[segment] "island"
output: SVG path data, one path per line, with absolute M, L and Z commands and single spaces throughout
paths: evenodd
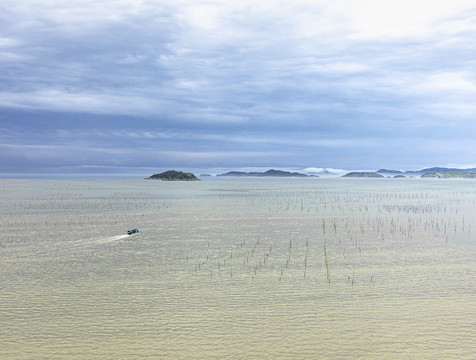
M 430 172 L 422 175 L 421 178 L 441 178 L 445 179 L 450 178 L 463 178 L 468 179 L 468 178 L 472 179 L 476 179 L 476 173 L 462 172 L 446 172 L 442 173 L 434 172 Z
M 380 174 L 371 172 L 351 172 L 341 176 L 343 177 L 362 178 L 384 178 L 384 176 Z
M 157 174 L 154 174 L 147 178 L 146 179 L 158 180 L 171 181 L 195 181 L 200 180 L 192 173 L 187 173 L 179 171 L 171 170 L 165 172 Z
M 279 170 L 271 169 L 265 172 L 249 172 L 231 171 L 227 173 L 222 174 L 218 174 L 217 176 L 240 177 L 318 177 L 314 175 L 312 176 L 296 172 L 291 172 Z
M 416 171 L 411 170 L 403 171 L 397 170 L 381 169 L 375 172 L 384 175 L 388 175 L 393 176 L 393 175 L 416 176 L 420 176 L 427 173 L 440 173 L 438 174 L 447 173 L 476 173 L 476 168 L 459 169 L 457 168 L 433 167 L 431 168 L 426 168 L 419 170 L 414 170 Z

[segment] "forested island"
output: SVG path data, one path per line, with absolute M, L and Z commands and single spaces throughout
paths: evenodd
M 171 181 L 195 181 L 200 180 L 192 173 L 187 173 L 179 171 L 171 170 L 165 172 L 157 174 L 154 174 L 147 178 L 146 179 L 160 180 Z

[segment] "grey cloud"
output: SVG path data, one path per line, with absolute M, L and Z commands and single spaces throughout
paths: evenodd
M 383 29 L 380 19 L 369 19 L 349 0 L 332 3 L 299 0 L 295 3 L 258 2 L 152 1 L 133 2 L 109 1 L 34 2 L 19 0 L 0 5 L 0 127 L 17 129 L 17 144 L 0 135 L 12 155 L 30 151 L 28 146 L 57 146 L 71 162 L 82 153 L 82 164 L 104 162 L 118 163 L 142 159 L 140 152 L 157 153 L 166 158 L 203 164 L 231 161 L 243 163 L 236 154 L 255 154 L 248 161 L 301 163 L 305 166 L 325 164 L 306 163 L 322 154 L 328 158 L 327 166 L 342 167 L 364 157 L 369 164 L 381 164 L 399 151 L 408 158 L 402 149 L 429 136 L 439 139 L 444 133 L 452 144 L 464 134 L 475 130 L 472 120 L 476 110 L 471 104 L 476 91 L 476 74 L 474 63 L 475 14 L 468 1 L 455 0 L 454 11 L 445 16 L 446 5 L 437 4 L 427 13 L 413 12 L 409 20 L 415 35 L 391 19 L 392 28 Z M 435 149 L 435 162 L 447 160 L 441 149 Z M 384 150 L 371 154 L 368 144 L 378 147 L 393 144 Z M 61 161 L 50 153 L 42 152 L 44 158 Z M 403 1 L 396 10 L 403 10 L 412 4 Z M 288 149 L 289 156 L 280 158 L 283 148 Z M 381 8 L 381 21 L 390 15 Z M 347 153 L 349 148 L 354 150 L 352 162 Z M 125 138 L 132 142 L 132 146 L 121 143 Z M 360 5 L 364 8 L 372 3 L 365 0 Z M 214 160 L 206 162 L 206 153 Z M 422 155 L 430 150 L 420 148 Z M 74 139 L 70 146 L 64 142 Z

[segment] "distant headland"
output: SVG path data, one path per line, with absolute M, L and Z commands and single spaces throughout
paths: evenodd
M 382 169 L 375 172 L 351 172 L 344 175 L 341 177 L 360 178 L 379 178 L 390 177 L 397 178 L 416 177 L 418 176 L 422 178 L 440 178 L 444 179 L 451 178 L 467 178 L 476 179 L 476 168 L 466 169 L 447 168 L 439 167 L 434 167 L 413 171 L 405 171 Z
M 468 174 L 476 174 L 476 168 L 468 168 L 464 169 L 440 167 L 433 167 L 417 170 L 396 170 L 382 169 L 375 171 L 352 171 L 339 176 L 347 178 L 408 178 L 420 177 L 427 178 L 475 178 L 475 176 Z M 270 170 L 263 172 L 230 171 L 226 173 L 215 175 L 218 177 L 304 177 L 318 177 L 320 176 L 301 173 L 270 169 Z M 326 170 L 324 174 L 332 176 L 332 173 Z
M 363 178 L 384 178 L 384 176 L 380 174 L 371 172 L 351 172 L 344 175 L 341 177 Z
M 450 173 L 455 173 L 459 174 L 468 173 L 476 173 L 476 168 L 459 169 L 457 168 L 435 167 L 430 168 L 426 168 L 419 170 L 415 170 L 403 171 L 397 170 L 379 169 L 376 173 L 388 176 L 402 175 L 405 176 L 421 176 L 428 173 L 437 173 L 441 174 Z M 457 177 L 456 175 L 452 177 Z
M 160 180 L 171 181 L 195 181 L 200 180 L 192 173 L 187 173 L 179 171 L 171 170 L 165 172 L 157 174 L 154 174 L 147 178 L 146 179 Z
M 340 176 L 346 178 L 403 178 L 410 177 L 433 178 L 440 178 L 444 179 L 451 178 L 457 178 L 476 179 L 476 168 L 463 169 L 439 167 L 432 167 L 419 170 L 406 170 L 408 171 L 382 169 L 375 171 L 353 171 Z M 257 172 L 231 171 L 215 175 L 218 177 L 259 177 L 292 178 L 319 178 L 317 175 L 286 171 L 282 170 L 271 169 L 263 172 Z M 169 181 L 196 181 L 200 179 L 192 173 L 173 170 L 169 170 L 161 173 L 152 175 L 145 179 L 155 179 Z M 205 177 L 212 177 L 213 175 L 205 173 L 200 175 L 200 178 Z M 329 171 L 325 173 L 331 174 Z
M 231 171 L 223 174 L 219 174 L 216 176 L 233 177 L 318 177 L 316 176 L 308 175 L 296 172 L 291 172 L 279 170 L 271 169 L 265 172 L 251 172 Z
M 426 173 L 421 176 L 423 178 L 444 178 L 442 179 L 451 178 L 466 178 L 475 179 L 476 177 L 476 173 L 462 172 L 446 172 L 442 173 L 434 172 L 428 172 L 430 173 Z

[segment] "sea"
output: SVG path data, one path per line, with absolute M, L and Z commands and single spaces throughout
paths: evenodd
M 172 182 L 138 179 L 2 179 L 0 183 L 0 359 L 433 359 L 476 359 L 476 181 L 455 179 L 239 178 L 207 178 L 192 182 Z M 141 234 L 129 238 L 126 231 L 137 228 Z

